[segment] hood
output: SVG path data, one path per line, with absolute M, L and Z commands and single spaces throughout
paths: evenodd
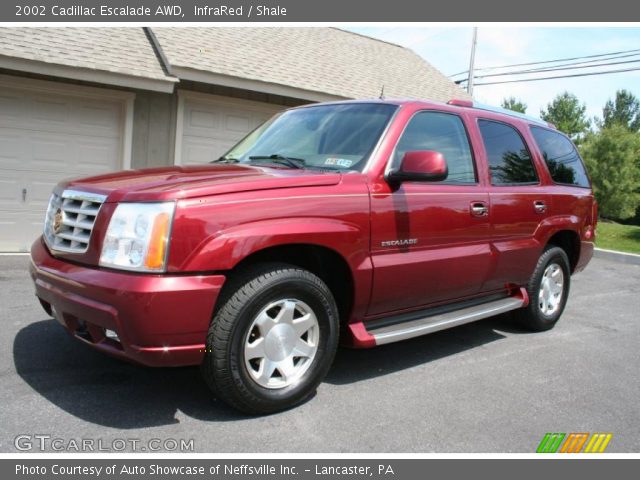
M 158 201 L 180 199 L 247 191 L 312 186 L 325 186 L 334 185 L 340 182 L 341 174 L 336 172 L 324 172 L 315 170 L 282 168 L 232 164 L 183 167 L 169 167 L 117 172 L 110 174 L 61 182 L 56 190 L 72 189 L 107 195 L 107 202 L 132 201 Z

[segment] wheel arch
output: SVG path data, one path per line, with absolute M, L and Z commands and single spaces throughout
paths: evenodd
M 565 251 L 569 260 L 571 273 L 574 272 L 580 257 L 580 250 L 581 246 L 580 237 L 576 231 L 568 229 L 563 229 L 552 234 L 546 243 L 546 245 L 553 245 L 558 247 Z
M 217 232 L 199 246 L 180 267 L 181 271 L 216 271 L 232 277 L 258 263 L 277 262 L 286 263 L 307 269 L 318 276 L 328 285 L 338 304 L 341 322 L 345 323 L 353 317 L 363 316 L 369 301 L 373 273 L 369 249 L 369 239 L 368 224 L 360 225 L 340 219 L 326 218 L 291 217 L 263 220 L 234 226 Z
M 294 243 L 292 244 L 281 244 L 268 247 L 255 251 L 241 260 L 228 271 L 228 285 L 234 285 L 232 279 L 238 276 L 257 265 L 271 263 L 284 263 L 304 269 L 314 274 L 324 281 L 332 293 L 337 305 L 341 323 L 344 324 L 351 316 L 354 304 L 355 292 L 355 280 L 352 270 L 347 261 L 340 253 L 326 246 L 308 243 Z

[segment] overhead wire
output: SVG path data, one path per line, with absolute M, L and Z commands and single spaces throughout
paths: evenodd
M 488 82 L 476 83 L 476 86 L 492 85 L 514 83 L 548 80 L 567 78 L 572 78 L 589 76 L 602 75 L 636 71 L 640 71 L 640 67 L 633 67 L 635 68 L 620 69 L 595 72 L 587 72 L 574 74 L 560 75 L 544 77 L 527 78 L 523 79 L 508 80 Z
M 640 49 L 632 49 L 606 53 L 574 57 L 568 57 L 542 61 L 520 63 L 504 65 L 483 67 L 474 68 L 477 71 L 496 70 L 497 69 L 526 66 L 547 64 L 550 63 L 555 63 L 565 61 L 569 61 L 591 59 L 595 59 L 606 60 L 600 57 L 610 57 L 616 55 L 630 54 L 633 53 L 638 54 L 640 53 Z M 464 74 L 466 74 L 470 71 L 466 70 L 464 71 L 449 75 L 449 77 L 453 77 Z M 582 62 L 577 62 L 577 64 L 584 63 L 588 63 L 589 60 Z M 591 60 L 595 62 L 599 60 Z

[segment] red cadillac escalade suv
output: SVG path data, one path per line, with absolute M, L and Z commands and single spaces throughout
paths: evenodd
M 339 342 L 355 347 L 372 347 L 425 334 L 510 311 L 524 326 L 537 331 L 552 328 L 564 311 L 572 274 L 585 268 L 593 253 L 597 208 L 584 166 L 572 142 L 551 125 L 513 113 L 455 99 L 447 104 L 417 101 L 366 100 L 320 104 L 290 109 L 270 119 L 211 165 L 128 171 L 64 182 L 55 187 L 48 209 L 43 236 L 32 245 L 30 270 L 41 305 L 76 338 L 108 354 L 150 366 L 201 365 L 204 377 L 216 396 L 246 413 L 269 413 L 301 403 L 313 393 L 330 367 Z

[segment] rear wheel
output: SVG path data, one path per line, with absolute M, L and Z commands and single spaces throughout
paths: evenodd
M 529 329 L 536 331 L 542 331 L 550 329 L 556 324 L 563 312 L 568 296 L 570 284 L 570 270 L 568 258 L 564 250 L 550 244 L 545 249 L 539 260 L 527 286 L 530 303 L 527 307 L 516 312 L 516 316 L 522 325 Z
M 260 414 L 276 412 L 298 404 L 312 395 L 330 367 L 338 344 L 338 315 L 336 305 L 331 292 L 321 279 L 306 270 L 283 264 L 270 264 L 258 267 L 248 272 L 231 284 L 228 296 L 214 316 L 207 338 L 207 352 L 202 366 L 204 379 L 220 399 L 245 413 Z

